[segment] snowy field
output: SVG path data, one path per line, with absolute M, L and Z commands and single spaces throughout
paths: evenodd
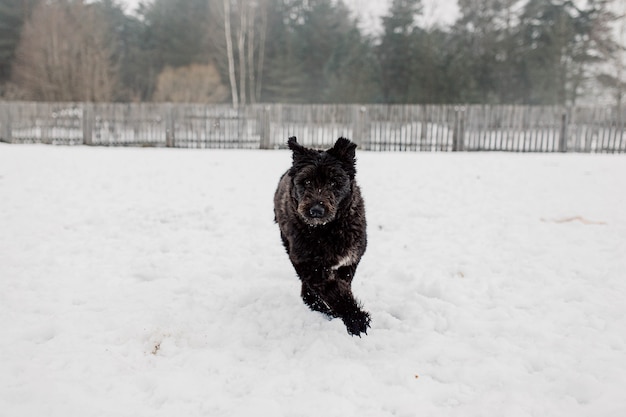
M 279 177 L 291 162 L 288 151 L 223 151 L 162 149 L 65 147 L 0 144 L 0 416 L 147 416 L 568 416 L 626 416 L 626 158 L 622 155 L 459 153 L 358 153 L 358 174 L 368 213 L 369 246 L 355 277 L 354 292 L 373 316 L 368 337 L 350 337 L 341 322 L 307 310 L 299 297 L 299 282 L 280 243 L 277 226 L 273 223 L 272 198 Z

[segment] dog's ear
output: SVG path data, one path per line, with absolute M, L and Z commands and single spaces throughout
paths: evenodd
M 355 156 L 355 150 L 358 145 L 343 137 L 339 137 L 332 149 L 328 151 L 332 153 L 332 154 L 340 159 L 349 160 L 354 160 Z
M 296 149 L 301 148 L 301 145 L 298 144 L 297 139 L 295 136 L 291 136 L 293 137 L 289 137 L 287 143 L 289 149 L 293 151 Z
M 327 151 L 327 152 L 341 161 L 345 168 L 352 178 L 356 174 L 355 161 L 355 152 L 357 145 L 344 137 L 339 137 L 333 147 Z
M 293 156 L 294 162 L 298 158 L 310 156 L 312 150 L 309 149 L 302 146 L 297 142 L 297 137 L 293 136 L 288 139 L 287 145 L 289 149 L 293 151 Z
M 318 153 L 315 150 L 304 147 L 297 143 L 297 138 L 294 136 L 289 138 L 287 144 L 289 149 L 292 150 L 293 165 L 290 174 L 292 175 L 305 164 L 309 163 Z

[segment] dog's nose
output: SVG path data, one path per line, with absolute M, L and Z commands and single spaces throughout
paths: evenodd
M 315 204 L 309 209 L 309 213 L 312 218 L 320 218 L 324 216 L 326 211 L 324 207 L 320 204 Z

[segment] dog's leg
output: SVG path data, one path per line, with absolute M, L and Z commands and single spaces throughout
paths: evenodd
M 371 321 L 369 313 L 362 310 L 359 304 L 355 299 L 352 293 L 350 283 L 344 280 L 335 278 L 332 278 L 314 286 L 321 298 L 326 302 L 337 316 L 341 318 L 345 325 L 349 334 L 360 336 L 360 333 L 366 333 Z
M 308 284 L 302 282 L 301 296 L 306 305 L 313 310 L 320 312 L 332 318 L 336 316 L 329 307 L 317 294 L 314 290 L 310 288 Z
M 342 319 L 348 331 L 351 335 L 360 335 L 362 333 L 366 333 L 370 323 L 370 315 L 361 309 L 359 305 L 353 296 L 350 282 L 340 278 L 337 274 L 337 272 L 327 268 L 317 268 L 312 265 L 303 264 L 293 265 L 303 283 L 314 295 L 309 298 L 309 300 L 318 299 L 331 310 L 331 315 Z M 311 306 L 304 297 L 303 298 L 307 305 Z
M 307 263 L 303 264 L 297 264 L 293 263 L 294 267 L 302 283 L 301 296 L 305 304 L 315 311 L 318 311 L 331 317 L 336 317 L 330 307 L 325 301 L 321 299 L 317 291 L 311 287 L 310 283 L 317 280 L 324 280 L 323 272 L 318 269 L 311 266 Z
M 348 308 L 348 316 L 343 320 L 351 334 L 356 334 L 349 330 L 351 326 L 355 330 L 359 330 L 367 334 L 367 328 L 369 328 L 371 319 L 369 313 L 365 311 L 363 311 L 359 302 L 355 300 L 357 311 L 352 308 Z M 357 264 L 356 264 L 339 267 L 335 273 L 340 282 L 345 282 L 347 286 L 347 290 L 349 293 L 349 297 L 354 300 L 354 296 L 352 294 L 352 280 L 356 271 Z

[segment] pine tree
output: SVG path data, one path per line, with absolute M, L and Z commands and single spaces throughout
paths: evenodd
M 37 0 L 0 0 L 0 86 L 10 79 L 12 63 L 15 57 L 15 51 L 20 39 L 20 35 L 24 22 L 28 19 Z M 0 96 L 2 95 L 0 88 Z
M 412 41 L 413 32 L 416 26 L 415 17 L 421 12 L 421 5 L 420 0 L 393 0 L 388 15 L 383 17 L 383 33 L 378 49 L 378 54 L 381 72 L 381 84 L 384 101 L 390 103 L 404 103 L 409 101 L 408 91 L 414 69 L 413 64 L 417 58 L 414 54 L 415 50 Z
M 522 41 L 524 46 L 524 62 L 527 72 L 527 102 L 542 104 L 574 104 L 582 92 L 583 85 L 591 75 L 589 71 L 591 67 L 606 59 L 608 53 L 616 47 L 607 24 L 614 18 L 608 11 L 606 1 L 588 1 L 584 8 L 577 7 L 573 2 L 550 0 L 530 0 L 523 12 L 521 24 Z

